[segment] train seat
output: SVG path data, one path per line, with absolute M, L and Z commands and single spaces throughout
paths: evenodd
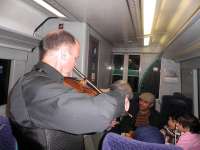
M 0 116 L 0 150 L 16 150 L 17 148 L 16 140 L 15 139 L 12 133 L 11 127 L 9 121 L 10 120 L 6 117 L 2 116 Z
M 113 133 L 108 133 L 105 137 L 103 142 L 102 149 L 103 150 L 181 150 L 183 149 L 174 145 L 159 144 L 155 143 L 150 143 L 139 141 L 132 139 L 130 139 L 126 137 Z

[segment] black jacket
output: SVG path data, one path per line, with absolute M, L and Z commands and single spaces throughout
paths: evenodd
M 23 127 L 28 128 L 36 128 L 54 130 L 61 131 L 72 134 L 84 134 L 94 132 L 100 132 L 106 129 L 110 123 L 113 119 L 121 114 L 124 108 L 124 96 L 118 92 L 114 91 L 108 94 L 101 94 L 97 96 L 92 97 L 85 94 L 79 93 L 72 89 L 68 87 L 64 86 L 64 79 L 62 75 L 49 65 L 42 63 L 38 63 L 32 71 L 26 74 L 18 80 L 18 81 L 11 92 L 9 101 L 10 105 L 9 110 L 9 116 L 12 121 Z

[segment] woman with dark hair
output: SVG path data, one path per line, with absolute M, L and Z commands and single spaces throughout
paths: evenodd
M 178 129 L 181 133 L 181 135 L 176 145 L 182 147 L 183 149 L 184 150 L 200 150 L 200 123 L 199 121 L 194 115 L 190 114 L 185 114 L 181 116 L 177 119 L 177 125 Z

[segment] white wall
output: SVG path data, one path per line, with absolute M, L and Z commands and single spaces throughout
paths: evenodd
M 182 93 L 186 96 L 192 98 L 194 102 L 194 104 L 199 103 L 198 101 L 200 101 L 198 97 L 199 97 L 200 89 L 200 82 L 199 80 L 200 76 L 199 72 L 200 64 L 200 57 L 196 57 L 198 58 L 195 58 L 183 61 L 182 63 L 181 61 L 181 68 L 182 84 Z M 197 80 L 196 82 L 198 83 L 194 83 L 194 76 L 194 70 L 197 70 Z M 194 92 L 197 91 L 197 93 Z
M 160 80 L 160 88 L 159 95 L 160 99 L 161 99 L 163 95 L 171 95 L 175 92 L 181 92 L 181 86 L 180 69 L 180 64 L 168 59 L 163 58 L 161 59 L 161 63 Z
M 19 78 L 21 76 L 25 73 L 30 70 L 35 63 L 37 63 L 38 59 L 38 55 L 36 51 L 32 52 L 31 51 L 32 48 L 36 45 L 38 41 L 32 38 L 28 37 L 26 37 L 23 35 L 6 30 L 0 28 L 0 35 L 1 33 L 0 42 L 0 59 L 6 59 L 11 60 L 11 64 L 9 82 L 8 93 L 9 93 L 15 83 Z M 0 114 L 5 115 L 5 107 L 0 107 Z
M 30 5 L 31 1 L 21 0 L 1 0 L 0 11 L 1 9 L 0 18 L 0 26 L 11 30 L 25 35 L 32 36 L 34 29 L 43 21 L 52 14 L 47 11 L 46 12 L 44 8 L 43 11 L 38 11 L 38 6 L 32 2 L 32 5 Z
M 10 73 L 9 81 L 8 94 L 12 88 L 17 80 L 18 80 L 20 76 L 21 76 L 26 72 L 29 70 L 26 70 L 26 64 L 29 64 L 29 67 L 31 67 L 37 62 L 33 60 L 30 63 L 29 60 L 27 58 L 29 52 L 21 51 L 22 50 L 13 49 L 6 47 L 1 47 L 0 45 L 0 59 L 7 59 L 11 60 L 11 64 Z M 0 115 L 5 115 L 5 106 L 3 107 L 4 106 L 0 107 Z
M 7 59 L 11 60 L 11 68 L 10 72 L 9 87 L 9 92 L 10 90 L 19 77 L 23 74 L 24 74 L 25 70 L 25 64 L 27 60 L 27 52 L 17 50 L 6 47 L 0 47 L 0 59 Z
M 107 69 L 108 66 L 112 65 L 112 45 L 106 40 L 101 36 L 94 30 L 88 26 L 88 38 L 87 44 L 88 42 L 88 48 L 87 48 L 89 51 L 89 35 L 91 35 L 97 39 L 99 40 L 99 52 L 98 57 L 99 55 L 98 62 L 98 80 L 97 84 L 99 88 L 106 88 L 110 85 L 111 81 L 111 75 L 112 71 Z M 86 60 L 88 61 L 87 58 Z M 88 59 L 88 56 L 87 57 Z
M 182 89 L 183 87 L 183 91 L 185 94 L 186 95 L 192 98 L 192 94 L 193 95 L 191 90 L 192 86 L 192 73 L 193 69 L 199 69 L 200 67 L 200 57 L 196 57 L 198 58 L 195 58 L 183 61 L 182 63 L 181 61 L 181 68 L 184 78 L 182 81 L 183 82 Z M 188 76 L 189 77 L 191 77 L 191 79 L 189 80 L 184 79 Z M 188 85 L 188 80 L 191 83 L 189 84 Z

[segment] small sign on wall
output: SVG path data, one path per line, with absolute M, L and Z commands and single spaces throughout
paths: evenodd
M 64 24 L 62 23 L 61 22 L 58 26 L 59 31 L 60 30 L 64 29 Z

